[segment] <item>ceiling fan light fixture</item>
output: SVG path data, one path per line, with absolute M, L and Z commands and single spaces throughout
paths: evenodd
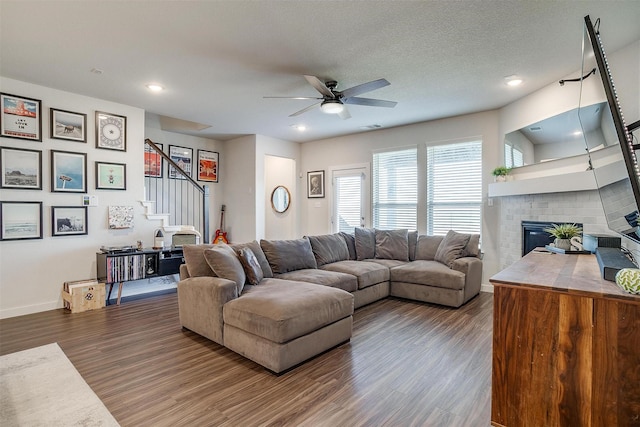
M 320 107 L 322 111 L 323 112 L 327 114 L 340 114 L 344 109 L 344 105 L 338 100 L 325 100 L 327 101 L 323 101 Z

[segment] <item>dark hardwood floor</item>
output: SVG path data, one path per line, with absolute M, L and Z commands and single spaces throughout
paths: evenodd
M 275 376 L 260 366 L 190 331 L 182 330 L 179 324 L 176 294 L 162 295 L 90 312 L 71 314 L 63 309 L 0 320 L 0 355 L 57 342 L 80 373 L 122 426 L 475 426 L 490 426 L 492 318 L 493 294 L 482 293 L 459 310 L 397 299 L 387 299 L 356 310 L 352 340 L 313 359 L 280 376 Z

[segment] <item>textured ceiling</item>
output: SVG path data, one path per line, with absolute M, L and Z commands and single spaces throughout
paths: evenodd
M 607 52 L 612 52 L 640 39 L 640 1 L 225 1 L 0 1 L 0 72 L 1 76 L 143 108 L 147 112 L 211 126 L 188 133 L 222 140 L 245 134 L 260 134 L 282 139 L 302 142 L 364 131 L 363 127 L 374 124 L 389 127 L 498 108 L 580 69 L 583 17 L 601 18 L 601 33 Z M 345 121 L 316 109 L 292 118 L 287 116 L 314 102 L 310 100 L 267 99 L 262 96 L 316 96 L 317 92 L 303 78 L 304 73 L 338 81 L 341 89 L 385 77 L 392 85 L 361 96 L 397 101 L 398 105 L 392 109 L 349 105 L 352 118 Z M 503 77 L 515 74 L 521 76 L 525 83 L 516 89 L 505 86 Z M 144 84 L 158 82 L 167 88 L 160 94 L 149 93 Z M 291 126 L 303 123 L 308 129 L 302 134 Z M 102 75 L 90 72 L 93 68 L 103 70 Z

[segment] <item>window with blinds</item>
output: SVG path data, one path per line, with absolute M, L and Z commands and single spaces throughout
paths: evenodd
M 482 187 L 482 141 L 478 141 L 431 146 L 427 146 L 427 235 L 445 235 L 450 229 L 458 232 L 479 234 L 481 229 Z
M 374 153 L 373 158 L 373 198 L 372 202 L 373 214 L 373 227 L 379 229 L 405 229 L 413 230 L 417 229 L 417 148 L 411 148 L 395 151 L 390 151 Z
M 361 226 L 361 220 L 363 216 L 362 209 L 362 174 L 355 175 L 335 176 L 335 216 L 337 223 L 333 230 L 340 232 L 345 232 L 353 234 L 355 227 Z
M 518 167 L 524 165 L 523 154 L 521 150 L 506 142 L 504 146 L 505 152 L 505 166 L 508 168 Z

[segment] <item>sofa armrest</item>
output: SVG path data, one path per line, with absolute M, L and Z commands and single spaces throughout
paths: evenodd
M 481 288 L 483 263 L 482 260 L 476 257 L 464 257 L 454 260 L 451 268 L 465 274 L 464 302 L 468 301 L 479 293 Z
M 219 344 L 224 345 L 223 336 L 223 307 L 225 303 L 238 297 L 237 286 L 233 281 L 217 277 L 194 277 L 179 281 L 177 285 L 178 293 L 179 314 L 180 322 L 183 327 L 206 337 Z

